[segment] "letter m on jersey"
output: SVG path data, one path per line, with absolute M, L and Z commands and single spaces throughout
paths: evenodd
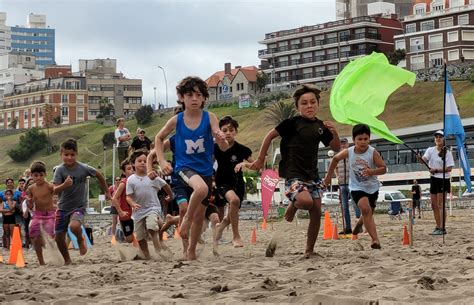
M 205 152 L 204 143 L 204 139 L 202 138 L 200 139 L 199 139 L 195 142 L 192 140 L 185 140 L 186 148 L 186 154 L 202 153 Z

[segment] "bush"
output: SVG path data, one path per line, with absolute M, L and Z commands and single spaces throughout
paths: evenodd
M 474 70 L 472 73 L 471 71 L 470 79 L 471 83 L 474 83 Z
M 147 124 L 151 122 L 152 121 L 153 109 L 151 106 L 152 105 L 147 105 L 143 106 L 135 112 L 135 117 L 137 121 L 138 124 Z
M 103 135 L 102 142 L 104 147 L 110 147 L 114 144 L 116 143 L 115 135 L 114 132 L 108 132 Z
M 35 153 L 45 148 L 48 142 L 46 134 L 37 128 L 32 128 L 23 135 L 20 136 L 20 140 L 18 144 L 12 149 L 6 153 L 16 162 L 21 162 L 26 161 Z

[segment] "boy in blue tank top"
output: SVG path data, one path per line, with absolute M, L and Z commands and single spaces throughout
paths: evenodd
M 370 127 L 364 124 L 359 124 L 354 126 L 352 131 L 353 141 L 355 145 L 343 150 L 334 156 L 331 162 L 323 182 L 328 186 L 334 171 L 339 161 L 348 158 L 349 166 L 349 187 L 352 197 L 360 209 L 362 214 L 352 233 L 355 235 L 362 232 L 362 226 L 364 224 L 372 240 L 371 247 L 374 249 L 382 249 L 377 234 L 376 227 L 373 216 L 376 204 L 380 184 L 376 176 L 386 174 L 386 166 L 379 152 L 373 147 L 369 145 L 370 141 Z
M 170 175 L 173 171 L 177 174 L 179 183 L 189 186 L 193 189 L 186 214 L 182 222 L 180 232 L 182 239 L 189 239 L 189 245 L 184 259 L 191 260 L 196 260 L 196 246 L 200 236 L 205 214 L 205 210 L 208 203 L 207 198 L 211 188 L 213 169 L 213 161 L 214 137 L 216 142 L 223 151 L 229 148 L 223 132 L 219 129 L 217 117 L 213 114 L 203 110 L 205 100 L 209 97 L 206 83 L 198 77 L 185 77 L 176 88 L 180 103 L 183 107 L 184 111 L 172 117 L 158 133 L 155 139 L 155 149 L 161 170 L 166 175 Z M 164 139 L 175 129 L 175 150 L 174 155 L 175 161 L 174 170 L 165 159 L 163 149 Z M 152 172 L 151 164 L 147 164 L 147 171 Z

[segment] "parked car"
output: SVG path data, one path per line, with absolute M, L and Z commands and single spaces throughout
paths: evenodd
M 92 207 L 88 207 L 90 208 L 86 208 L 86 214 L 100 214 Z
M 431 196 L 430 198 L 430 192 L 428 191 L 423 191 L 421 194 L 421 200 L 430 200 Z
M 337 192 L 325 192 L 324 194 L 323 192 L 322 203 L 324 205 L 337 205 L 340 203 L 339 198 L 339 193 Z
M 101 212 L 103 214 L 110 214 L 111 208 L 111 206 L 107 206 L 103 207 L 103 208 Z
M 409 198 L 406 198 L 404 194 L 399 191 L 379 191 L 377 202 L 387 202 L 389 203 L 393 201 L 398 201 L 402 203 L 410 202 L 413 200 Z

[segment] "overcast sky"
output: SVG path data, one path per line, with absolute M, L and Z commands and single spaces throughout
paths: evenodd
M 157 101 L 165 104 L 165 85 L 162 71 L 157 68 L 158 64 L 164 67 L 168 81 L 169 104 L 174 106 L 176 99 L 175 86 L 179 80 L 188 75 L 195 75 L 205 79 L 217 71 L 222 70 L 225 62 L 231 62 L 233 66 L 259 65 L 258 50 L 265 47 L 257 42 L 263 40 L 266 33 L 335 20 L 335 0 L 286 0 L 282 1 L 258 0 L 180 0 L 176 1 L 130 0 L 0 0 L 0 11 L 7 12 L 7 25 L 26 25 L 26 18 L 29 13 L 47 14 L 47 25 L 56 30 L 56 63 L 61 64 L 72 64 L 74 72 L 78 70 L 78 59 L 112 58 L 117 59 L 118 70 L 122 72 L 129 78 L 141 78 L 143 82 L 144 103 L 153 103 L 154 99 L 153 87 L 157 87 Z

